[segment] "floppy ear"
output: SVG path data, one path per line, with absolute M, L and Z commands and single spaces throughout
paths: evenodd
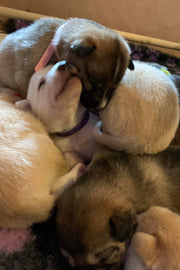
M 31 105 L 29 101 L 30 100 L 25 99 L 23 100 L 17 101 L 15 104 L 16 107 L 22 110 L 27 111 L 31 111 Z
M 130 57 L 129 66 L 128 64 L 128 69 L 133 70 L 135 69 L 134 63 L 133 62 L 131 58 Z
M 160 251 L 157 239 L 155 236 L 141 232 L 136 232 L 138 233 L 135 233 L 132 239 L 132 244 L 134 248 L 138 254 L 140 256 L 147 267 L 151 267 L 159 255 Z
M 119 210 L 114 212 L 116 213 L 110 218 L 109 223 L 109 224 L 111 228 L 111 233 L 113 236 L 113 237 L 122 242 L 126 241 L 127 239 L 131 238 L 131 237 L 135 231 L 137 226 L 137 219 L 135 214 L 130 212 L 130 211 L 123 212 Z
M 79 56 L 79 57 L 83 58 L 91 54 L 94 50 L 96 48 L 92 41 L 87 41 L 79 40 L 77 41 L 78 40 L 74 41 L 71 45 L 71 48 L 75 55 Z

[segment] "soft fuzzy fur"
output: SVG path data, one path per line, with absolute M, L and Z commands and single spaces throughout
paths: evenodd
M 31 113 L 22 111 L 15 107 L 14 102 L 18 100 L 17 94 L 10 90 L 4 88 L 5 93 L 0 93 L 0 181 L 0 227 L 11 228 L 24 228 L 31 225 L 36 222 L 40 222 L 46 220 L 49 216 L 57 197 L 62 191 L 66 185 L 76 179 L 81 169 L 81 164 L 76 166 L 68 175 L 69 167 L 61 153 L 56 147 L 49 137 L 47 132 L 39 120 L 34 117 Z
M 154 205 L 167 207 L 180 214 L 180 148 L 170 148 L 165 151 L 153 156 L 146 155 L 142 156 L 131 155 L 121 152 L 107 150 L 97 155 L 92 162 L 86 174 L 70 187 L 61 195 L 58 201 L 57 230 L 58 230 L 60 246 L 63 252 L 68 258 L 71 265 L 79 267 L 92 266 L 93 270 L 97 265 L 112 270 L 112 266 L 118 264 L 122 261 L 128 240 L 134 232 L 137 223 L 136 214 L 143 212 Z
M 109 103 L 104 110 L 100 112 L 101 122 L 99 122 L 94 132 L 94 137 L 97 142 L 115 150 L 122 150 L 131 153 L 137 153 L 142 154 L 146 153 L 150 154 L 154 154 L 166 149 L 173 139 L 175 135 L 179 122 L 179 104 L 178 91 L 172 78 L 172 76 L 167 75 L 156 67 L 144 62 L 134 61 L 135 69 L 132 73 L 128 69 Z
M 0 85 L 18 90 L 24 98 L 26 96 L 30 78 L 34 72 L 35 67 L 53 38 L 52 45 L 54 49 L 54 61 L 66 60 L 72 69 L 82 81 L 83 89 L 81 100 L 86 107 L 91 108 L 102 109 L 106 104 L 112 95 L 115 87 L 119 82 L 124 74 L 130 62 L 130 68 L 133 68 L 129 53 L 130 51 L 128 44 L 120 35 L 109 29 L 101 25 L 89 20 L 75 18 L 67 20 L 63 20 L 56 18 L 43 18 L 36 21 L 31 25 L 25 28 L 19 30 L 7 36 L 0 44 Z
M 124 270 L 149 270 L 147 269 L 156 270 L 180 270 L 180 216 L 165 208 L 159 207 L 153 207 L 140 216 L 138 219 L 139 224 L 137 230 L 132 239 L 132 243 L 128 253 L 126 265 Z
M 82 90 L 81 82 L 77 77 L 73 76 L 67 71 L 63 61 L 55 64 L 54 66 L 50 65 L 43 69 L 33 74 L 28 88 L 27 99 L 17 102 L 16 106 L 25 110 L 30 109 L 42 122 L 56 145 L 63 153 L 67 161 L 71 167 L 80 162 L 89 161 L 91 160 L 93 155 L 98 148 L 92 137 L 92 131 L 99 118 L 99 117 L 91 113 L 89 115 L 89 119 L 85 125 L 76 133 L 70 136 L 61 137 L 58 133 L 68 132 L 77 126 L 80 122 L 86 110 L 80 103 L 80 97 Z

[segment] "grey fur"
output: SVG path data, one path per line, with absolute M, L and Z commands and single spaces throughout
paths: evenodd
M 173 147 L 155 155 L 132 155 L 121 152 L 106 150 L 95 157 L 86 174 L 64 192 L 58 201 L 58 206 L 57 227 L 59 234 L 60 244 L 73 258 L 76 266 L 88 265 L 89 254 L 97 259 L 97 265 L 105 266 L 116 264 L 122 261 L 123 254 L 126 250 L 125 245 L 127 234 L 131 235 L 133 227 L 135 223 L 135 214 L 143 212 L 154 205 L 166 207 L 180 214 L 180 148 L 173 148 Z M 117 220 L 113 226 L 113 230 L 116 230 L 116 224 L 122 224 L 122 231 L 127 231 L 120 241 L 116 238 L 116 234 L 112 234 L 112 227 L 110 221 L 114 215 Z M 104 253 L 106 253 L 106 258 L 104 258 Z M 121 222 L 126 219 L 125 223 Z M 128 225 L 132 222 L 132 226 Z M 114 251 L 112 249 L 113 245 Z

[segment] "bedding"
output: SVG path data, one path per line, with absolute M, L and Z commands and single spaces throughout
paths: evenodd
M 0 229 L 0 270 L 35 270 L 54 270 L 59 269 L 63 270 L 70 269 L 63 257 L 59 253 L 57 240 L 55 230 L 55 221 L 56 209 L 54 209 L 51 218 L 46 222 L 40 224 L 36 224 L 30 228 L 21 230 L 10 230 Z M 142 61 L 155 62 L 161 65 L 166 66 L 171 73 L 180 75 L 180 59 L 170 55 L 161 52 L 153 48 L 147 47 L 147 46 L 130 43 L 130 46 L 132 50 L 132 59 L 134 59 Z M 22 27 L 25 27 L 30 23 L 25 21 L 12 19 L 5 24 L 6 33 L 9 33 L 13 31 Z

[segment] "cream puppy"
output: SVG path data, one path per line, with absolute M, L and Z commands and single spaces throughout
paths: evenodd
M 22 111 L 18 109 L 14 106 L 14 102 L 20 99 L 17 93 L 9 89 L 4 89 L 4 93 L 0 93 L 0 181 L 0 227 L 9 228 L 24 228 L 29 226 L 36 222 L 45 221 L 49 216 L 54 205 L 58 195 L 63 191 L 65 187 L 76 179 L 81 173 L 82 166 L 79 164 L 71 171 L 61 152 L 57 148 L 49 137 L 47 132 L 39 120 L 34 117 L 31 113 Z
M 98 123 L 93 134 L 96 141 L 101 144 L 116 150 L 123 150 L 131 153 L 135 153 L 144 154 L 142 153 L 154 154 L 164 150 L 170 144 L 173 139 L 179 123 L 179 108 L 178 91 L 172 78 L 154 66 L 143 62 L 134 61 L 135 69 L 133 72 L 126 71 L 125 75 L 122 80 L 109 103 L 104 110 L 100 112 L 101 122 Z
M 106 104 L 112 95 L 115 87 L 119 82 L 124 74 L 127 67 L 133 69 L 133 65 L 130 59 L 130 49 L 123 37 L 111 30 L 93 21 L 76 18 L 65 20 L 53 18 L 43 18 L 36 21 L 28 27 L 21 29 L 7 36 L 0 44 L 0 85 L 18 90 L 24 98 L 26 97 L 29 81 L 33 73 L 35 68 L 39 70 L 44 67 L 50 62 L 57 62 L 62 60 L 66 60 L 72 73 L 75 73 L 81 79 L 83 88 L 81 99 L 82 104 L 89 109 L 102 109 Z
M 78 77 L 72 75 L 69 71 L 66 70 L 66 64 L 64 60 L 55 64 L 54 66 L 50 65 L 35 73 L 32 77 L 28 88 L 27 99 L 17 102 L 16 106 L 23 109 L 27 109 L 31 108 L 32 112 L 41 120 L 57 147 L 62 151 L 70 166 L 72 167 L 79 162 L 90 161 L 93 155 L 98 148 L 92 137 L 92 131 L 99 118 L 99 117 L 87 111 L 80 103 L 80 98 L 82 90 L 82 84 Z
M 156 270 L 180 270 L 180 216 L 165 208 L 159 207 L 151 207 L 148 211 L 144 213 L 138 218 L 139 224 L 137 230 L 132 239 L 132 243 L 128 253 L 125 270 L 149 270 L 147 269 Z

